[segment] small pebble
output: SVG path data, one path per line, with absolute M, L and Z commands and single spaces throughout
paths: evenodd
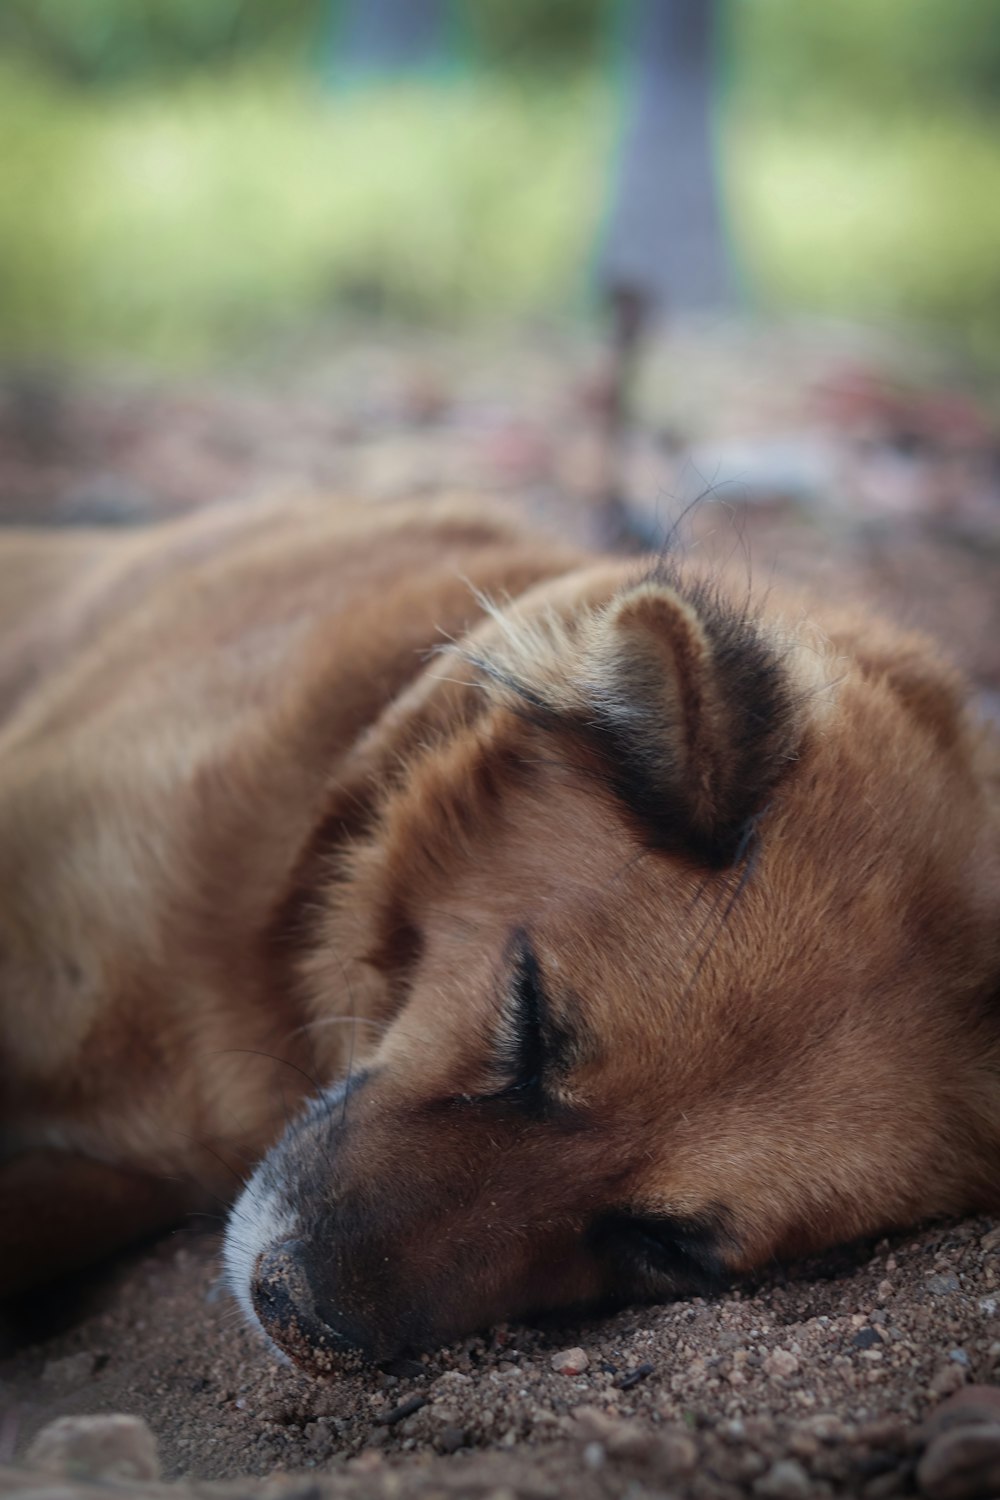
M 812 1433 L 824 1443 L 829 1444 L 834 1444 L 844 1439 L 846 1434 L 845 1423 L 839 1416 L 829 1412 L 817 1414 L 805 1420 L 803 1425 L 806 1430 Z
M 941 1433 L 959 1426 L 963 1427 L 983 1423 L 1000 1423 L 1000 1386 L 967 1385 L 934 1408 L 925 1420 L 921 1433 L 924 1443 L 928 1444 Z
M 614 1421 L 606 1431 L 603 1441 L 608 1453 L 612 1457 L 647 1463 L 654 1459 L 659 1445 L 659 1435 L 636 1421 Z
M 588 1356 L 582 1348 L 575 1347 L 560 1351 L 552 1355 L 550 1361 L 551 1368 L 557 1373 L 569 1376 L 579 1375 L 588 1369 L 590 1361 Z
M 1000 1422 L 955 1428 L 939 1435 L 928 1447 L 917 1467 L 917 1479 L 921 1492 L 930 1500 L 984 1500 L 1000 1494 Z
M 929 1384 L 929 1390 L 932 1395 L 940 1397 L 948 1396 L 959 1390 L 966 1382 L 966 1376 L 964 1368 L 960 1365 L 950 1361 L 937 1369 Z
M 958 1276 L 948 1271 L 947 1273 L 936 1273 L 928 1277 L 926 1281 L 926 1289 L 932 1296 L 948 1296 L 961 1290 Z
M 698 1461 L 698 1449 L 693 1439 L 683 1432 L 664 1433 L 659 1441 L 656 1457 L 656 1466 L 659 1473 L 668 1481 L 683 1477 L 694 1472 Z
M 451 1425 L 443 1427 L 435 1436 L 434 1444 L 438 1451 L 447 1454 L 452 1454 L 456 1452 L 467 1444 L 467 1434 L 462 1428 Z
M 764 1370 L 769 1376 L 782 1378 L 791 1376 L 799 1372 L 799 1361 L 795 1355 L 787 1350 L 779 1348 L 770 1352 L 764 1360 Z
M 763 1500 L 805 1500 L 814 1492 L 810 1479 L 802 1465 L 793 1459 L 777 1461 L 766 1473 L 753 1482 L 753 1493 Z
M 55 1476 L 87 1480 L 109 1480 L 130 1481 L 159 1479 L 160 1469 L 155 1438 L 147 1424 L 140 1418 L 123 1414 L 96 1416 L 65 1416 L 47 1425 L 36 1435 L 27 1452 L 26 1463 L 28 1467 Z
M 384 1463 L 383 1454 L 376 1449 L 369 1447 L 361 1449 L 350 1461 L 352 1472 L 370 1473 L 381 1468 Z

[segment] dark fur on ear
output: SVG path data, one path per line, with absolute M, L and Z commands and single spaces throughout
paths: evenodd
M 479 655 L 476 663 L 491 684 L 546 730 L 570 736 L 639 824 L 644 841 L 652 848 L 687 854 L 712 868 L 724 868 L 738 856 L 748 823 L 796 751 L 800 721 L 791 680 L 775 642 L 768 638 L 748 611 L 724 602 L 705 584 L 683 585 L 662 566 L 600 607 L 575 620 L 506 627 L 500 650 Z
M 615 600 L 601 619 L 587 657 L 593 680 L 585 688 L 592 714 L 578 726 L 599 747 L 616 792 L 640 819 L 649 842 L 659 848 L 686 848 L 711 867 L 727 865 L 735 856 L 746 824 L 794 753 L 795 724 L 789 680 L 775 651 L 748 616 L 724 608 L 703 588 L 683 598 L 674 587 L 654 577 Z

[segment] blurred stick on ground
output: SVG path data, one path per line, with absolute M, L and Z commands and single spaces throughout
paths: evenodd
M 613 537 L 628 531 L 620 469 L 630 416 L 630 398 L 644 340 L 653 325 L 675 311 L 720 309 L 731 296 L 732 276 L 719 199 L 714 122 L 714 35 L 716 15 L 715 0 L 636 0 L 624 13 L 624 127 L 611 189 L 609 213 L 597 262 L 598 291 L 610 327 L 606 363 L 597 405 L 603 424 L 603 452 L 599 488 L 607 532 Z

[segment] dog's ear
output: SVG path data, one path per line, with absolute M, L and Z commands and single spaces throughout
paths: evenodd
M 632 587 L 594 615 L 583 645 L 583 666 L 577 683 L 583 701 L 574 716 L 575 729 L 599 756 L 611 786 L 640 823 L 646 841 L 657 847 L 688 851 L 712 866 L 726 865 L 737 853 L 748 822 L 795 751 L 797 724 L 790 681 L 777 648 L 749 615 L 719 603 L 707 589 L 680 593 L 671 583 L 654 578 Z
M 489 705 L 477 685 L 472 669 L 452 658 L 436 657 L 420 674 L 415 681 L 388 705 L 350 751 L 327 786 L 323 802 L 292 865 L 280 902 L 276 905 L 271 925 L 272 942 L 280 953 L 291 939 L 300 943 L 303 931 L 329 919 L 322 893 L 343 880 L 342 858 L 361 845 L 377 824 L 386 798 L 406 778 L 408 767 L 421 751 L 470 722 Z M 381 925 L 392 929 L 392 956 L 396 962 L 412 942 L 412 929 L 396 913 Z M 315 955 L 317 971 L 327 985 L 325 946 L 319 943 Z M 331 949 L 339 966 L 345 961 L 336 943 Z M 369 924 L 374 913 L 365 914 Z
M 464 657 L 478 672 L 486 691 L 547 732 L 561 737 L 632 814 L 641 837 L 651 847 L 688 854 L 713 867 L 724 867 L 738 855 L 751 819 L 796 751 L 801 733 L 804 667 L 800 662 L 793 680 L 786 649 L 773 630 L 766 631 L 748 609 L 737 606 L 706 584 L 681 582 L 664 563 L 646 578 L 618 592 L 607 602 L 587 602 L 582 608 L 526 614 L 492 611 L 493 630 Z
M 365 833 L 388 792 L 405 778 L 409 764 L 425 749 L 468 726 L 488 707 L 482 692 L 478 691 L 474 670 L 458 656 L 436 655 L 424 668 L 416 679 L 382 711 L 345 757 L 327 789 L 322 818 L 310 841 L 328 850 L 337 844 Z

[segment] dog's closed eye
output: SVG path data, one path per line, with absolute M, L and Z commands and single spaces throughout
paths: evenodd
M 538 956 L 527 932 L 518 928 L 513 934 L 507 951 L 502 982 L 502 1000 L 488 1065 L 488 1084 L 472 1093 L 460 1096 L 453 1102 L 465 1104 L 511 1104 L 526 1114 L 543 1115 L 558 1107 L 553 1088 L 556 1079 L 566 1070 L 570 1048 L 570 1037 L 564 1025 L 554 1015 Z
M 556 1048 L 550 1008 L 538 959 L 527 933 L 519 930 L 513 940 L 506 999 L 503 1007 L 497 1059 L 499 1067 L 509 1080 L 501 1092 L 525 1094 L 542 1089 L 547 1065 Z
M 717 1214 L 694 1217 L 664 1213 L 650 1213 L 616 1210 L 601 1216 L 594 1226 L 592 1237 L 597 1248 L 640 1272 L 668 1279 L 677 1288 L 692 1292 L 717 1290 L 729 1277 L 721 1251 L 723 1241 L 728 1238 Z

